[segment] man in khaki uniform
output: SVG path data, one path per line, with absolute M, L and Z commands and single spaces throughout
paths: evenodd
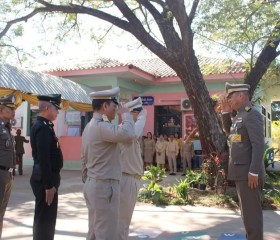
M 120 194 L 120 187 L 119 183 L 122 175 L 120 161 L 120 151 L 118 145 L 119 142 L 131 141 L 135 137 L 134 124 L 131 114 L 127 108 L 118 108 L 118 103 L 116 97 L 119 93 L 120 89 L 118 87 L 114 89 L 90 93 L 92 99 L 92 104 L 94 111 L 93 117 L 84 130 L 82 137 L 82 162 L 83 180 L 85 181 L 84 190 L 84 195 L 88 209 L 89 227 L 87 236 L 87 240 L 113 240 L 117 239 L 117 234 L 119 214 Z M 122 115 L 122 126 L 113 125 L 110 121 L 114 119 L 117 111 Z
M 263 240 L 263 220 L 261 200 L 261 193 L 264 181 L 265 171 L 263 157 L 264 146 L 263 123 L 262 117 L 259 111 L 255 108 L 254 108 L 249 100 L 249 85 L 245 84 L 230 84 L 226 83 L 226 90 L 227 96 L 221 100 L 222 118 L 223 125 L 225 132 L 229 135 L 230 149 L 230 156 L 228 174 L 228 179 L 235 181 L 242 216 L 248 240 Z M 237 110 L 237 114 L 231 121 L 230 111 L 233 110 Z
M 0 239 L 1 239 L 3 224 L 3 220 L 6 209 L 10 196 L 12 188 L 13 178 L 12 174 L 15 163 L 15 158 L 14 139 L 11 133 L 11 129 L 10 120 L 14 118 L 15 114 L 15 95 L 7 95 L 9 96 L 0 99 Z
M 169 168 L 170 172 L 169 175 L 176 175 L 177 169 L 176 157 L 177 157 L 179 150 L 179 148 L 176 140 L 175 140 L 173 135 L 170 135 L 170 139 L 168 143 L 167 142 L 166 153 L 168 158 Z
M 120 185 L 121 189 L 120 204 L 119 229 L 118 230 L 118 240 L 128 240 L 129 227 L 136 202 L 138 194 L 141 184 L 140 180 L 143 173 L 143 162 L 141 154 L 141 150 L 139 142 L 139 138 L 142 138 L 144 126 L 145 126 L 147 111 L 142 108 L 142 103 L 132 107 L 131 113 L 135 122 L 135 137 L 132 141 L 119 144 L 121 152 L 121 156 L 122 176 Z

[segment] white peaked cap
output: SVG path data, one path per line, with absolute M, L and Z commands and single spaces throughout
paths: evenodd
M 141 97 L 139 97 L 131 101 L 124 104 L 124 107 L 129 108 L 131 110 L 133 110 L 135 108 L 142 108 L 142 101 Z
M 107 90 L 91 92 L 90 95 L 90 96 L 93 100 L 96 99 L 109 99 L 117 102 L 117 96 L 119 95 L 120 89 L 119 87 L 117 87 Z

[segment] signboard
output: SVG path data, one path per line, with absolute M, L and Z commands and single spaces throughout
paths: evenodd
M 152 96 L 140 96 L 142 101 L 142 105 L 146 105 L 150 106 L 154 104 L 154 97 Z M 134 97 L 133 100 L 137 98 L 139 97 Z
M 68 125 L 80 125 L 81 121 L 81 113 L 78 111 L 69 111 L 65 112 L 65 123 Z

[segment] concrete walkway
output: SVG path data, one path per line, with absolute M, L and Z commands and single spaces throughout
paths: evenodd
M 178 240 L 199 239 L 239 240 L 244 239 L 244 233 L 243 224 L 238 211 L 214 208 L 185 206 L 177 206 L 157 207 L 152 205 L 137 203 L 130 228 L 130 235 L 129 239 L 137 239 Z M 83 186 L 79 171 L 62 171 L 62 181 L 59 193 L 59 206 L 55 240 L 77 240 L 86 238 L 87 226 L 87 211 L 82 192 Z M 24 176 L 15 176 L 14 186 L 8 208 L 5 215 L 3 233 L 2 239 L 7 240 L 13 239 L 18 240 L 32 240 L 32 231 L 34 204 L 34 197 L 30 188 L 29 181 L 31 170 L 31 166 L 25 166 L 24 171 Z M 280 212 L 276 211 L 264 210 L 264 222 L 265 240 L 280 240 Z

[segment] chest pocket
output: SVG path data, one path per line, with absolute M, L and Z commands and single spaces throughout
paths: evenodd
M 8 150 L 12 148 L 13 147 L 13 143 L 11 138 L 8 133 L 9 132 L 3 132 L 3 130 L 0 134 L 0 149 L 3 150 Z

